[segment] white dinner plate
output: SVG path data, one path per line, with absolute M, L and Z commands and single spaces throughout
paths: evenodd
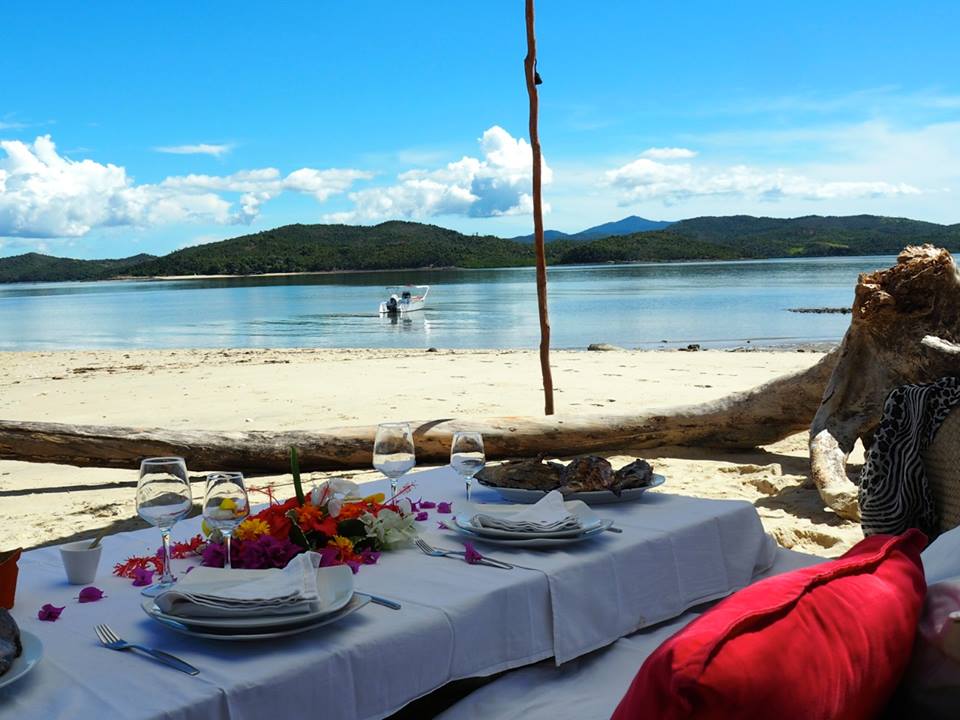
M 142 603 L 142 607 L 147 614 L 158 619 L 166 619 L 189 627 L 194 630 L 228 630 L 236 632 L 262 632 L 315 622 L 342 609 L 349 603 L 354 594 L 354 590 L 352 573 L 344 572 L 330 572 L 325 574 L 325 578 L 332 595 L 322 608 L 305 613 L 264 615 L 252 617 L 192 617 L 163 612 L 155 603 L 155 598 L 148 598 Z
M 622 491 L 619 496 L 608 490 L 590 491 L 571 493 L 564 495 L 564 501 L 580 500 L 590 505 L 611 504 L 638 501 L 647 490 L 664 484 L 666 477 L 654 473 L 652 482 L 647 486 L 635 488 L 629 488 Z M 481 484 L 496 491 L 506 500 L 517 503 L 531 504 L 540 500 L 549 491 L 494 486 L 478 480 Z
M 484 543 L 508 547 L 529 548 L 549 548 L 577 543 L 601 534 L 615 523 L 611 520 L 602 520 L 599 526 L 575 536 L 558 538 L 542 537 L 537 537 L 525 539 L 511 539 L 483 536 L 455 524 L 452 529 L 462 535 L 474 541 Z
M 327 614 L 315 621 L 300 622 L 292 626 L 268 628 L 258 633 L 252 629 L 206 628 L 195 629 L 170 616 L 154 614 L 148 611 L 144 602 L 144 609 L 153 620 L 176 632 L 193 637 L 227 641 L 252 641 L 278 638 L 307 632 L 343 619 L 368 604 L 371 600 L 370 596 L 356 592 L 345 606 L 336 612 Z
M 465 530 L 486 537 L 517 540 L 539 538 L 562 538 L 575 537 L 598 527 L 604 522 L 601 518 L 594 518 L 588 522 L 582 522 L 581 526 L 576 528 L 570 528 L 558 531 L 519 531 L 505 530 L 497 528 L 483 527 L 472 522 L 475 516 L 456 515 L 453 519 L 456 525 Z
M 10 684 L 21 678 L 33 669 L 41 660 L 43 653 L 43 644 L 37 636 L 22 629 L 20 633 L 23 650 L 21 655 L 15 659 L 7 672 L 0 677 L 0 688 Z

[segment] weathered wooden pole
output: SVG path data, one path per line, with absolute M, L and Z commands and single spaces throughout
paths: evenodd
M 536 86 L 539 79 L 536 72 L 536 42 L 534 26 L 534 0 L 526 0 L 526 18 L 527 54 L 524 62 L 529 105 L 529 133 L 532 150 L 532 190 L 535 246 L 537 264 L 536 269 L 536 276 L 540 329 L 541 333 L 540 346 L 540 360 L 544 394 L 544 410 L 546 415 L 553 415 L 554 409 L 552 374 L 549 359 L 550 337 L 550 329 L 547 300 L 547 282 L 542 211 L 542 157 L 538 129 L 538 92 Z

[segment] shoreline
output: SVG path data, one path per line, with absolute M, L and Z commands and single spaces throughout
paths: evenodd
M 390 420 L 543 415 L 537 350 L 450 351 L 347 349 L 241 349 L 0 352 L 0 418 L 11 421 L 165 428 L 169 430 L 264 431 L 308 430 L 373 424 Z M 806 432 L 802 432 L 767 446 L 746 451 L 693 448 L 622 448 L 602 453 L 617 467 L 641 456 L 668 478 L 661 492 L 748 501 L 755 506 L 765 527 L 783 546 L 827 556 L 839 555 L 863 536 L 858 523 L 847 522 L 826 509 L 810 480 Z M 678 352 L 577 350 L 552 352 L 557 411 L 566 415 L 634 414 L 708 401 L 753 388 L 783 374 L 806 369 L 824 355 L 816 352 Z M 133 498 L 136 470 L 89 468 L 0 460 L 0 520 L 9 529 L 4 542 L 11 547 L 51 544 L 73 536 L 91 537 L 103 528 L 115 533 L 137 524 Z M 371 468 L 318 475 L 349 477 L 360 482 L 378 477 Z M 289 483 L 289 475 L 250 479 L 257 486 Z M 190 467 L 199 494 L 204 472 L 225 468 Z M 450 500 L 461 501 L 460 488 L 451 488 Z

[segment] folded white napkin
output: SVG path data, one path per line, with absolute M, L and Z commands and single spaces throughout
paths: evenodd
M 315 553 L 309 552 L 295 556 L 284 569 L 251 570 L 198 567 L 180 579 L 173 588 L 162 593 L 155 598 L 155 604 L 163 613 L 183 617 L 234 618 L 296 614 L 321 611 L 343 596 L 347 586 L 352 590 L 352 571 L 346 566 L 319 568 L 320 556 Z
M 581 519 L 569 511 L 565 505 L 562 494 L 556 489 L 547 494 L 536 503 L 517 512 L 506 515 L 495 515 L 479 513 L 473 517 L 472 523 L 480 527 L 519 532 L 549 532 L 578 529 L 582 527 Z

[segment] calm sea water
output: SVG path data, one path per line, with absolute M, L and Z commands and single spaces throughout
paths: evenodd
M 357 347 L 532 348 L 539 339 L 534 271 L 527 269 L 447 270 L 178 281 L 134 281 L 0 285 L 0 349 L 243 347 Z M 849 307 L 858 273 L 892 265 L 892 256 L 786 260 L 586 266 L 555 268 L 549 274 L 550 311 L 554 348 L 585 348 L 589 343 L 605 342 L 630 348 L 697 343 L 707 346 L 772 345 L 798 342 L 839 340 L 849 323 L 849 315 L 791 314 L 789 307 Z M 407 283 L 432 285 L 426 310 L 400 319 L 380 318 L 376 312 L 388 286 Z

